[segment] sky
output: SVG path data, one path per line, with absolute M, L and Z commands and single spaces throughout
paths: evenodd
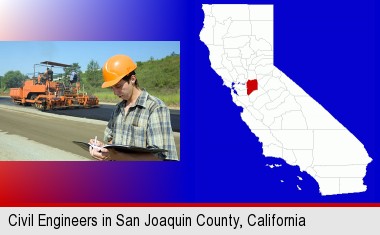
M 159 59 L 163 58 L 173 53 L 180 54 L 180 41 L 0 41 L 0 76 L 4 76 L 5 72 L 18 70 L 24 75 L 33 76 L 35 66 L 37 72 L 44 72 L 46 68 L 34 65 L 44 61 L 51 61 L 66 64 L 80 63 L 81 71 L 85 71 L 89 62 L 94 59 L 101 68 L 106 60 L 110 57 L 117 54 L 124 54 L 130 56 L 135 62 L 139 61 L 142 62 L 150 60 L 150 58 Z

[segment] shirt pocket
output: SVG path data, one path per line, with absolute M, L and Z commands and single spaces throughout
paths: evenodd
M 147 138 L 146 133 L 146 128 L 129 125 L 127 129 L 127 134 L 126 145 L 134 146 L 139 147 L 146 147 Z

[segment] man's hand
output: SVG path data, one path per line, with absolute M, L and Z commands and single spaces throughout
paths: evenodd
M 90 139 L 89 144 L 91 145 L 89 148 L 90 155 L 94 158 L 98 160 L 107 161 L 105 160 L 110 160 L 110 154 L 108 150 L 109 149 L 103 148 L 104 145 L 105 144 L 100 141 L 98 141 L 94 139 Z
M 104 144 L 103 142 L 95 140 L 96 139 L 90 139 L 89 143 L 91 146 L 89 147 L 89 151 L 92 157 L 98 160 L 107 161 L 111 160 L 120 161 L 161 161 L 163 160 L 159 158 L 153 154 L 149 153 L 130 153 L 120 152 L 113 149 L 109 149 L 103 148 Z

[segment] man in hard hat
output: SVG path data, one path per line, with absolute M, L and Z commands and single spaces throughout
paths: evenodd
M 47 67 L 45 72 L 44 75 L 46 79 L 46 80 L 51 81 L 53 81 L 53 71 Z
M 95 159 L 103 160 L 116 159 L 114 158 L 129 160 L 178 160 L 174 138 L 171 125 L 169 109 L 161 100 L 149 94 L 145 89 L 140 89 L 135 71 L 137 66 L 130 57 L 123 55 L 115 55 L 108 59 L 105 63 L 102 70 L 104 82 L 102 88 L 110 87 L 117 96 L 123 100 L 117 105 L 105 130 L 104 141 L 107 143 L 132 146 L 146 148 L 157 148 L 167 150 L 166 152 L 152 154 L 134 153 L 136 154 L 118 152 L 112 149 L 90 147 L 90 153 Z M 91 138 L 90 144 L 102 147 L 104 144 Z

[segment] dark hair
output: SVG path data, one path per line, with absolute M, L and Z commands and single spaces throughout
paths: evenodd
M 131 77 L 131 76 L 136 74 L 135 71 L 133 71 L 131 72 L 122 78 L 122 80 L 126 81 L 129 84 Z M 138 80 L 136 79 L 134 84 L 135 84 L 136 87 L 139 88 Z

